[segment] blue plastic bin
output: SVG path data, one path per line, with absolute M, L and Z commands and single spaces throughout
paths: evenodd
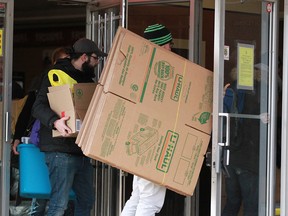
M 20 196 L 26 198 L 32 198 L 49 199 L 51 191 L 51 188 L 49 180 L 48 169 L 45 163 L 45 156 L 43 152 L 40 152 L 39 148 L 32 144 L 21 144 L 18 146 L 19 156 L 19 163 L 20 187 L 19 185 L 20 191 Z M 72 190 L 70 194 L 70 199 L 75 199 L 75 194 Z

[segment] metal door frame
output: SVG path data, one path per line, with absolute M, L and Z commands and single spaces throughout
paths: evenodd
M 286 204 L 288 200 L 288 190 L 287 186 L 288 176 L 288 167 L 286 161 L 287 163 L 288 151 L 288 132 L 287 134 L 288 126 L 288 100 L 287 96 L 288 92 L 288 73 L 288 39 L 287 41 L 288 35 L 288 0 L 284 0 L 284 33 L 283 39 L 284 37 L 283 46 L 283 81 L 282 112 L 282 124 L 281 151 L 281 188 L 280 203 L 281 215 L 285 216 L 286 215 L 287 215 L 288 210 Z
M 3 99 L 2 97 L 3 107 L 2 114 L 3 118 L 1 123 L 3 130 L 1 131 L 2 139 L 2 150 L 1 173 L 1 196 L 1 215 L 9 215 L 10 195 L 10 155 L 11 149 L 10 145 L 11 139 L 11 131 L 10 126 L 11 122 L 11 109 L 12 87 L 12 62 L 13 54 L 12 56 L 13 48 L 13 33 L 14 11 L 14 1 L 8 0 L 0 0 L 0 3 L 6 4 L 5 10 L 4 25 L 4 32 L 2 40 L 3 62 L 4 65 L 3 70 L 3 81 L 2 85 L 3 91 Z
M 267 198 L 265 201 L 267 204 L 266 215 L 274 215 L 275 196 L 275 174 L 276 170 L 275 153 L 275 145 L 271 145 L 271 143 L 275 143 L 276 139 L 276 119 L 277 107 L 276 103 L 277 99 L 276 94 L 277 86 L 276 77 L 278 42 L 277 44 L 278 32 L 278 1 L 272 1 L 274 5 L 273 11 L 274 11 L 272 18 L 273 22 L 269 23 L 272 27 L 269 32 L 269 72 L 271 80 L 272 80 L 270 84 L 272 90 L 269 94 L 270 107 L 268 108 L 270 115 L 271 113 L 268 140 L 268 151 L 267 177 Z M 214 103 L 213 108 L 213 126 L 212 149 L 211 193 L 211 216 L 217 216 L 221 215 L 221 202 L 222 180 L 220 157 L 221 148 L 219 144 L 221 128 L 219 114 L 223 109 L 223 103 Z M 215 17 L 214 48 L 214 90 L 213 101 L 217 101 L 223 94 L 224 78 L 223 80 L 224 66 L 224 47 L 225 25 L 225 1 L 215 1 Z

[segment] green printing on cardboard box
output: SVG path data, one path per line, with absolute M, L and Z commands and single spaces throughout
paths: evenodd
M 198 119 L 198 121 L 202 124 L 206 124 L 210 117 L 210 113 L 208 112 L 203 112 Z
M 81 98 L 83 95 L 83 90 L 81 89 L 77 89 L 75 93 L 74 92 L 74 96 L 79 97 L 77 98 Z
M 144 82 L 142 91 L 140 99 L 140 103 L 142 103 L 144 100 L 145 93 L 146 91 L 147 85 L 150 75 L 152 68 L 153 63 L 156 51 L 156 48 L 154 48 L 152 52 L 152 54 L 150 60 L 148 69 L 146 75 L 145 80 Z
M 138 85 L 136 84 L 132 84 L 131 83 L 130 88 L 133 92 L 137 92 L 139 89 Z
M 192 121 L 197 122 L 197 121 L 202 124 L 206 124 L 210 118 L 211 115 L 210 112 L 199 112 L 195 113 L 192 117 Z
M 159 138 L 158 135 L 158 131 L 155 129 L 151 127 L 148 126 L 144 128 L 139 129 L 141 130 L 135 134 L 125 143 L 126 145 L 126 151 L 128 155 L 136 154 L 141 155 L 147 151 L 150 148 L 156 144 Z
M 168 130 L 164 141 L 162 150 L 157 164 L 157 169 L 161 171 L 166 173 L 169 171 L 170 165 L 172 161 L 173 155 L 175 151 L 179 136 L 179 134 L 170 130 Z
M 177 102 L 178 102 L 180 97 L 183 81 L 183 76 L 178 74 L 177 74 L 175 78 L 175 79 L 171 95 L 171 99 Z
M 103 144 L 101 146 L 101 151 L 100 155 L 103 157 L 107 157 L 112 154 L 113 150 L 114 151 L 117 139 L 120 132 L 120 128 L 122 128 L 123 119 L 125 118 L 126 112 L 126 101 L 121 99 L 118 99 L 114 106 L 112 110 L 111 109 L 107 115 L 107 116 L 102 133 L 99 139 L 101 138 Z
M 164 82 L 160 80 L 155 80 L 155 81 L 152 91 L 153 97 L 153 101 L 158 102 L 156 101 L 160 102 L 163 102 L 164 99 L 167 86 L 168 85 Z
M 166 61 L 159 61 L 155 63 L 154 68 L 154 72 L 156 76 L 160 79 L 164 81 L 165 80 L 169 80 L 173 78 L 174 74 L 174 67 L 173 67 Z

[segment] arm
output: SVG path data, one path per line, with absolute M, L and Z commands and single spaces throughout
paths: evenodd
M 54 123 L 59 117 L 50 107 L 47 95 L 48 91 L 48 87 L 51 86 L 48 77 L 46 73 L 43 77 L 43 79 L 38 93 L 35 101 L 32 108 L 32 114 L 35 118 L 40 120 L 41 124 L 51 129 L 52 130 L 54 126 Z
M 66 121 L 70 118 L 68 117 L 64 117 L 60 118 L 50 107 L 48 97 L 47 98 L 48 89 L 51 85 L 47 74 L 43 77 L 43 80 L 38 94 L 37 95 L 35 102 L 32 108 L 32 115 L 36 118 L 40 120 L 41 124 L 50 129 L 56 129 L 60 132 L 62 136 L 66 136 L 70 134 L 72 132 L 70 128 L 66 125 Z

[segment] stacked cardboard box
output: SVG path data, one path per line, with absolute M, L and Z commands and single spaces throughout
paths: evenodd
M 119 27 L 100 79 L 91 101 L 76 142 L 82 149 L 85 155 L 133 174 L 143 177 L 184 195 L 192 195 L 199 176 L 200 171 L 210 138 L 211 128 L 212 94 L 213 79 L 212 72 L 156 45 L 141 37 L 123 28 Z
M 71 128 L 72 132 L 71 137 L 76 137 L 79 131 L 92 97 L 96 87 L 96 83 L 78 83 L 73 85 L 73 91 L 70 90 L 70 85 L 66 85 L 49 87 L 49 93 L 47 94 L 49 102 L 51 109 L 55 111 L 61 117 L 65 116 L 69 116 L 69 120 L 67 121 L 67 125 Z M 52 132 L 52 136 L 55 137 L 61 136 L 60 132 L 53 130 Z M 65 98 L 65 102 L 63 102 L 63 98 Z

